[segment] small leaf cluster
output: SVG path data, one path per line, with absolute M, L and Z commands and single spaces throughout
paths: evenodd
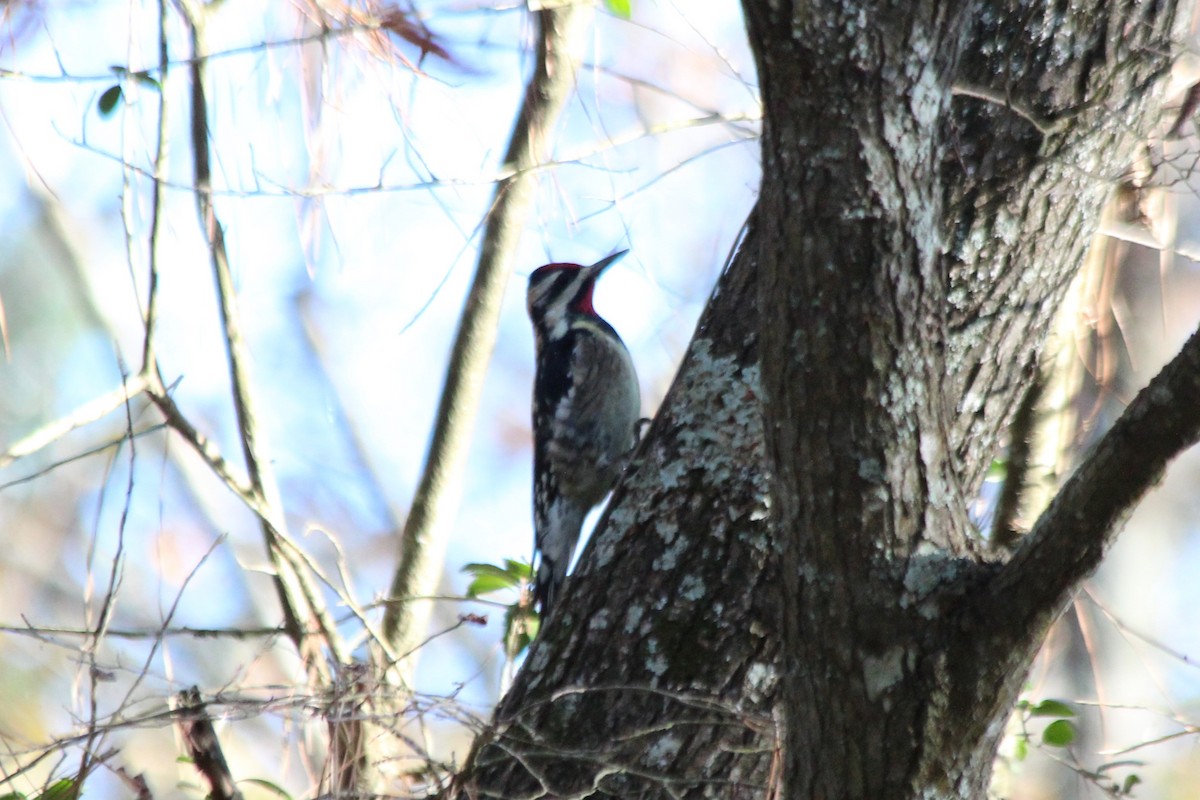
M 82 787 L 76 780 L 64 778 L 52 783 L 39 793 L 30 796 L 20 792 L 12 792 L 0 796 L 0 800 L 74 800 L 80 796 Z
M 1016 710 L 1020 716 L 1022 729 L 1018 739 L 1015 756 L 1018 761 L 1023 760 L 1027 756 L 1030 737 L 1026 723 L 1035 718 L 1050 718 L 1051 720 L 1042 731 L 1041 744 L 1045 746 L 1060 748 L 1068 747 L 1077 739 L 1078 731 L 1072 720 L 1077 714 L 1068 703 L 1059 700 L 1047 699 L 1035 703 L 1022 699 L 1018 704 Z
M 161 84 L 146 71 L 132 71 L 118 65 L 114 65 L 109 68 L 118 77 L 118 82 L 106 89 L 100 96 L 97 102 L 97 109 L 102 117 L 110 117 L 125 99 L 125 93 L 122 82 L 130 80 L 149 87 L 157 91 L 161 91 Z M 0 800 L 6 800 L 1 796 Z
M 504 625 L 504 640 L 508 657 L 514 659 L 523 652 L 536 637 L 540 626 L 540 620 L 533 608 L 529 590 L 532 580 L 532 566 L 525 562 L 505 558 L 503 566 L 485 563 L 471 563 L 464 566 L 462 571 L 473 577 L 467 589 L 467 597 L 478 598 L 486 594 L 503 591 L 515 591 L 515 597 L 506 610 Z
M 1032 736 L 1028 729 L 1031 720 L 1038 718 L 1050 720 L 1041 733 L 1040 747 L 1067 748 L 1078 739 L 1078 728 L 1072 720 L 1077 714 L 1069 703 L 1060 700 L 1046 699 L 1036 702 L 1022 699 L 1016 707 L 1021 729 L 1018 735 L 1014 756 L 1015 760 L 1022 761 L 1027 757 Z M 1135 787 L 1141 783 L 1141 779 L 1134 771 L 1119 779 L 1110 774 L 1113 770 L 1144 766 L 1142 762 L 1133 760 L 1123 760 L 1103 764 L 1093 769 L 1088 769 L 1074 762 L 1064 762 L 1083 778 L 1091 782 L 1113 797 L 1131 797 Z
M 630 19 L 632 11 L 632 0 L 605 0 L 605 5 L 609 12 L 618 17 L 624 19 Z

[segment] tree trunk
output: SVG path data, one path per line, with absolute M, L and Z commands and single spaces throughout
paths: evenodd
M 1106 195 L 1157 118 L 1185 4 L 1172 2 L 974 3 L 744 0 L 765 106 L 762 191 L 736 257 L 720 281 L 668 397 L 565 593 L 562 609 L 545 629 L 452 790 L 460 797 L 603 796 L 764 797 L 781 789 L 788 799 L 983 797 L 998 742 L 1044 630 L 1096 564 L 1121 519 L 1174 455 L 1200 435 L 1200 340 L 1194 340 L 1134 403 L 1007 560 L 999 560 L 966 515 L 1032 374 L 1051 318 L 1084 253 Z

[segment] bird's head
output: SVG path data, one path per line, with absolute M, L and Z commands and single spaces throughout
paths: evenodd
M 564 334 L 568 323 L 568 314 L 573 313 L 597 316 L 593 306 L 592 296 L 595 282 L 605 269 L 625 255 L 629 250 L 622 250 L 588 266 L 570 263 L 554 263 L 540 267 L 530 275 L 527 292 L 527 310 L 534 325 L 553 338 Z

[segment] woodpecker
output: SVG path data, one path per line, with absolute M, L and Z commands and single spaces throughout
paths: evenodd
M 539 559 L 533 593 L 545 620 L 557 601 L 585 516 L 611 489 L 636 442 L 641 400 L 637 378 L 629 352 L 613 327 L 598 315 L 593 306 L 594 283 L 606 268 L 629 252 L 619 251 L 590 266 L 565 263 L 548 264 L 531 273 L 526 304 L 534 328 L 536 347 L 536 374 L 533 393 L 535 558 Z

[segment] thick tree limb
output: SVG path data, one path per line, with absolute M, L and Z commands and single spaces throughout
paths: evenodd
M 1068 14 L 1037 0 L 991 0 L 984 2 L 955 76 L 955 99 L 947 119 L 941 181 L 945 197 L 946 252 L 941 265 L 949 283 L 946 344 L 948 427 L 962 485 L 970 497 L 977 491 L 1027 383 L 1016 367 L 1035 362 L 1066 292 L 1090 244 L 1105 201 L 1129 164 L 1130 155 L 1158 118 L 1159 92 L 1188 14 L 1176 10 L 1176 3 L 1097 0 L 1071 4 Z
M 1018 631 L 1042 628 L 1059 613 L 1080 581 L 1092 573 L 1123 522 L 1144 494 L 1157 484 L 1169 462 L 1200 440 L 1200 330 L 1196 331 L 1182 349 L 1138 395 L 1070 477 L 993 582 L 987 602 L 1003 596 L 1004 600 L 988 611 Z
M 899 797 L 903 787 L 925 787 L 907 740 L 923 727 L 928 697 L 901 687 L 918 679 L 903 642 L 920 638 L 920 619 L 904 606 L 904 588 L 925 550 L 965 557 L 973 546 L 947 428 L 945 349 L 948 283 L 941 269 L 943 119 L 948 115 L 960 53 L 967 41 L 974 4 L 851 2 L 834 0 L 795 7 L 746 2 L 767 110 L 764 138 L 759 296 L 766 448 L 782 580 L 781 740 L 784 797 Z M 977 772 L 947 777 L 964 794 L 982 789 Z M 835 714 L 825 705 L 826 698 L 838 698 Z M 871 33 L 859 29 L 861 19 L 871 19 Z

